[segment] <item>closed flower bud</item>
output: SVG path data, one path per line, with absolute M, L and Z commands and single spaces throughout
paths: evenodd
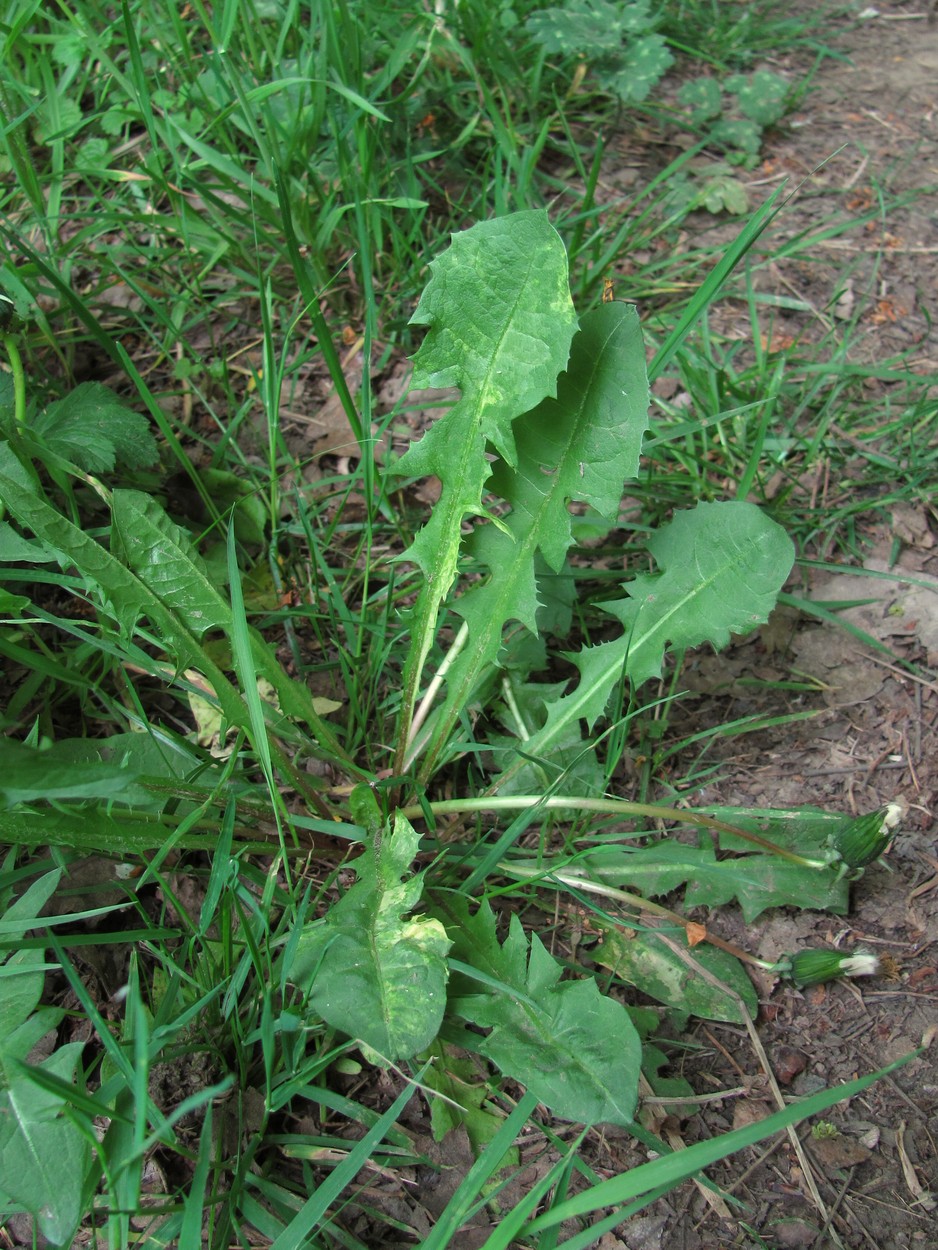
M 796 954 L 786 961 L 787 967 L 783 965 L 778 968 L 800 988 L 847 976 L 853 977 L 874 975 L 879 967 L 879 960 L 876 955 L 863 951 L 847 954 L 824 950 L 806 950 Z
M 833 845 L 841 860 L 851 868 L 862 868 L 875 861 L 883 854 L 891 842 L 898 820 L 898 809 L 896 805 L 891 805 L 884 811 L 870 813 L 852 822 L 834 836 Z

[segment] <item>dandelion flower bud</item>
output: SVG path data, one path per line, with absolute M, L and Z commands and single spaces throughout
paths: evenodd
M 879 958 L 870 952 L 860 951 L 848 954 L 825 950 L 805 950 L 793 955 L 786 963 L 790 966 L 778 968 L 800 988 L 847 976 L 852 977 L 875 975 L 879 967 Z

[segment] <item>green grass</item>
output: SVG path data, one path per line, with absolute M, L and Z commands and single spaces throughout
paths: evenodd
M 601 926 L 616 905 L 578 878 L 539 882 L 532 858 L 577 861 L 598 834 L 653 830 L 657 799 L 708 778 L 707 740 L 753 729 L 745 720 L 673 737 L 668 724 L 679 668 L 638 708 L 623 683 L 598 757 L 602 791 L 621 789 L 624 754 L 645 756 L 634 789 L 606 811 L 572 807 L 548 770 L 539 796 L 496 824 L 484 801 L 504 725 L 532 710 L 522 682 L 483 691 L 480 727 L 465 709 L 424 791 L 394 775 L 394 726 L 400 715 L 402 653 L 417 581 L 399 557 L 427 517 L 407 482 L 385 476 L 374 442 L 406 428 L 407 406 L 378 411 L 378 382 L 421 338 L 408 319 L 450 232 L 517 210 L 546 206 L 566 245 L 578 311 L 599 305 L 605 277 L 642 309 L 654 378 L 674 382 L 670 397 L 655 399 L 653 434 L 618 530 L 596 538 L 583 518 L 575 564 L 574 641 L 604 642 L 612 573 L 590 565 L 644 559 L 645 538 L 695 500 L 754 498 L 784 524 L 804 561 L 859 562 L 867 524 L 898 501 L 926 503 L 935 474 L 934 400 L 904 360 L 857 361 L 858 318 L 844 324 L 762 294 L 752 275 L 773 261 L 811 257 L 821 242 L 865 224 L 844 216 L 794 240 L 774 237 L 766 208 L 744 221 L 736 244 L 675 246 L 689 203 L 673 194 L 698 152 L 690 150 L 628 196 L 609 192 L 613 130 L 638 116 L 578 77 L 576 56 L 549 55 L 522 33 L 535 4 L 467 0 L 436 13 L 403 3 L 312 5 L 234 0 L 213 6 L 83 2 L 57 9 L 9 4 L 0 14 L 0 223 L 6 243 L 0 281 L 25 323 L 5 345 L 25 365 L 25 397 L 4 365 L 0 388 L 12 448 L 25 450 L 69 533 L 75 559 L 52 559 L 4 521 L 0 649 L 8 668 L 1 742 L 51 750 L 63 793 L 37 788 L 4 816 L 0 893 L 0 987 L 28 985 L 17 1044 L 0 1028 L 4 1084 L 16 1080 L 41 1156 L 58 1159 L 68 1200 L 105 1244 L 356 1247 L 417 1241 L 398 1192 L 447 1165 L 421 1144 L 458 1102 L 476 1154 L 423 1246 L 459 1246 L 459 1226 L 476 1211 L 494 1224 L 488 1245 L 585 1246 L 711 1159 L 760 1139 L 763 1127 L 603 1182 L 584 1136 L 561 1134 L 531 1094 L 450 1046 L 472 1040 L 462 1024 L 422 1056 L 383 1070 L 313 1009 L 288 976 L 306 924 L 351 896 L 348 860 L 365 837 L 348 792 L 364 778 L 383 802 L 406 801 L 434 888 L 474 892 L 546 933 L 545 904 L 558 917 L 551 952 L 565 957 L 572 918 L 588 906 Z M 230 586 L 230 619 L 165 656 L 171 622 L 122 607 L 118 583 L 96 601 L 82 542 L 123 543 L 104 503 L 116 487 L 152 493 L 200 550 L 207 586 Z M 30 443 L 18 417 L 103 380 L 149 422 L 159 457 L 81 473 Z M 695 2 L 663 5 L 659 28 L 691 71 L 747 70 L 767 48 L 825 49 L 825 28 L 763 6 Z M 295 407 L 314 417 L 330 390 L 349 421 L 350 471 L 304 478 L 312 458 L 290 428 Z M 302 679 L 282 717 L 255 682 L 261 663 L 249 625 L 261 630 L 275 668 Z M 544 1177 L 519 1203 L 512 1188 L 522 1131 L 541 1144 Z M 76 779 L 109 741 L 115 769 L 76 794 Z M 62 1058 L 16 1066 L 54 1028 Z M 749 323 L 744 344 L 719 330 L 727 306 Z M 768 349 L 782 315 L 800 334 L 779 352 Z M 822 469 L 837 487 L 820 496 L 805 485 Z M 89 1187 L 81 1167 L 105 1123 Z M 798 1111 L 820 1110 L 844 1094 L 837 1089 Z M 149 779 L 127 801 L 127 771 Z M 456 627 L 433 640 L 438 663 Z M 62 916 L 37 918 L 53 894 Z M 85 1048 L 63 1048 L 71 1023 Z M 582 1220 L 561 1244 L 559 1221 Z M 635 1125 L 643 1149 L 663 1146 Z

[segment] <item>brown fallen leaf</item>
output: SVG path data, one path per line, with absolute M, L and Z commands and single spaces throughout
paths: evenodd
M 872 1153 L 869 1149 L 853 1139 L 841 1135 L 817 1138 L 811 1141 L 811 1154 L 826 1170 L 833 1171 L 858 1165 L 872 1158 Z

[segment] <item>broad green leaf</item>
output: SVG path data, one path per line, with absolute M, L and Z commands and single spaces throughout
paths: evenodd
M 591 958 L 651 997 L 675 1009 L 706 1019 L 742 1023 L 736 994 L 754 1019 L 758 1008 L 757 996 L 739 961 L 726 952 L 712 947 L 700 945 L 689 952 L 690 962 L 680 957 L 653 929 L 629 930 L 598 924 L 605 937 L 590 953 Z M 702 976 L 698 968 L 703 968 L 735 993 L 731 993 Z M 676 929 L 669 937 L 686 948 L 686 937 Z
M 60 559 L 59 553 L 52 548 L 40 542 L 23 538 L 7 522 L 0 522 L 0 563 L 49 563 Z
M 593 979 L 561 981 L 562 969 L 534 934 L 529 947 L 517 916 L 512 917 L 508 938 L 500 945 L 495 932 L 495 917 L 486 901 L 473 914 L 462 895 L 434 895 L 434 913 L 441 917 L 455 940 L 451 957 L 459 960 L 459 975 L 452 984 L 450 1010 L 465 1020 L 492 1031 L 475 1046 L 506 1075 L 522 1083 L 557 1116 L 587 1124 L 605 1122 L 630 1124 L 634 1113 L 641 1058 L 641 1043 L 624 1006 L 602 995 Z
M 199 469 L 199 476 L 220 514 L 232 513 L 237 537 L 240 542 L 255 544 L 263 544 L 268 517 L 266 508 L 256 488 L 230 471 L 207 467 Z
M 87 382 L 78 385 L 63 398 L 54 402 L 31 420 L 31 428 L 52 451 L 85 470 L 95 473 L 112 472 L 118 462 L 132 468 L 141 468 L 154 464 L 158 458 L 158 449 L 147 418 L 127 407 L 115 392 L 101 383 Z
M 46 873 L 31 884 L 28 889 L 7 908 L 3 918 L 3 932 L 6 939 L 15 940 L 21 938 L 26 931 L 40 915 L 43 908 L 55 891 L 61 878 L 61 870 L 56 869 Z
M 5 1193 L 32 1213 L 43 1236 L 55 1245 L 69 1245 L 84 1212 L 82 1199 L 85 1178 L 91 1159 L 90 1146 L 80 1129 L 61 1113 L 62 1101 L 30 1081 L 28 1073 L 22 1074 L 0 1095 L 0 1176 Z M 78 1042 L 61 1046 L 38 1067 L 68 1082 L 73 1080 L 85 1044 Z
M 743 830 L 757 835 L 785 849 L 810 858 L 822 857 L 827 849 L 841 833 L 855 823 L 857 818 L 840 813 L 825 811 L 808 805 L 794 809 L 748 808 L 720 807 L 701 809 L 703 813 Z M 722 830 L 719 834 L 720 849 L 751 854 L 759 851 L 753 843 Z
M 19 1025 L 0 1037 L 0 1088 L 8 1085 L 19 1078 L 20 1070 L 16 1065 L 27 1058 L 35 1046 L 52 1030 L 58 1027 L 65 1013 L 63 1009 L 44 1006 L 32 1010 Z M 50 968 L 44 961 L 43 951 L 35 951 L 38 956 L 35 972 L 28 972 L 26 976 L 35 975 L 39 980 L 39 995 L 43 989 L 45 974 Z M 0 983 L 6 980 L 19 981 L 17 965 L 12 959 L 0 966 Z M 0 1005 L 8 1001 L 4 995 L 0 995 Z
M 631 42 L 620 57 L 605 64 L 601 63 L 594 67 L 595 77 L 600 86 L 623 101 L 634 103 L 644 100 L 674 62 L 665 40 L 662 36 L 651 34 Z
M 0 587 L 0 613 L 11 616 L 18 616 L 29 606 L 30 602 L 28 597 L 13 594 Z
M 65 554 L 100 597 L 101 604 L 129 634 L 137 617 L 147 614 L 159 630 L 167 649 L 176 652 L 185 665 L 194 666 L 201 653 L 180 623 L 175 621 L 152 592 L 99 543 L 72 523 L 39 495 L 32 483 L 23 481 L 22 466 L 11 465 L 4 455 L 0 443 L 0 497 L 21 526 L 30 530 L 42 541 Z
M 183 622 L 186 629 L 200 639 L 208 629 L 221 629 L 229 638 L 235 632 L 230 598 L 220 593 L 187 532 L 177 525 L 154 499 L 140 491 L 118 490 L 113 492 L 114 543 L 129 566 L 167 609 Z M 335 735 L 320 714 L 305 684 L 291 679 L 277 661 L 275 655 L 255 630 L 250 631 L 251 655 L 255 672 L 275 690 L 282 713 L 308 724 L 321 744 L 337 756 L 344 755 Z M 230 725 L 245 725 L 247 714 L 241 699 L 237 699 L 238 715 L 232 718 L 232 709 L 220 698 L 223 712 Z M 206 671 L 204 657 L 190 666 Z M 218 684 L 211 682 L 218 696 Z
M 585 751 L 579 724 L 574 721 L 566 725 L 553 740 L 548 751 L 524 760 L 520 767 L 499 779 L 499 794 L 506 795 L 543 792 L 559 784 L 564 794 L 593 797 L 602 792 L 604 784 L 603 766 L 595 751 Z M 503 685 L 511 693 L 511 701 L 496 701 L 493 711 L 507 732 L 505 736 L 490 735 L 487 744 L 505 760 L 511 759 L 517 750 L 519 733 L 522 725 L 531 733 L 544 725 L 547 706 L 561 695 L 566 683 L 518 683 L 508 674 Z M 576 819 L 575 804 L 564 813 L 558 813 L 558 819 Z
M 0 1067 L 4 1068 L 5 1083 L 9 1083 L 9 1075 L 6 1071 L 6 1060 L 9 1053 L 10 1039 L 36 1008 L 44 988 L 45 973 L 41 970 L 46 959 L 41 949 L 27 949 L 13 952 L 3 963 L 4 976 L 0 976 Z M 6 941 L 15 941 L 17 936 L 14 931 L 2 935 Z M 24 1059 L 29 1051 L 21 1052 L 14 1049 L 17 1058 Z
M 199 638 L 209 629 L 230 628 L 231 614 L 230 602 L 218 592 L 216 583 L 211 580 L 188 532 L 171 520 L 166 512 L 151 496 L 137 490 L 119 489 L 113 492 L 111 545 L 113 554 L 135 572 L 164 605 L 186 622 L 188 628 Z
M 620 638 L 588 649 L 570 657 L 581 674 L 577 687 L 548 708 L 546 724 L 524 742 L 526 756 L 548 756 L 556 742 L 567 735 L 570 723 L 583 719 L 590 729 L 605 709 L 611 690 L 626 671 L 634 688 L 661 674 L 666 649 L 682 650 L 708 642 L 718 648 L 727 644 L 732 633 L 745 634 L 767 619 L 794 561 L 794 546 L 783 530 L 755 506 L 744 502 L 701 503 L 694 510 L 682 513 L 652 536 L 647 546 L 662 572 L 640 575 L 624 586 L 629 598 L 607 604 L 605 609 L 626 627 Z M 517 761 L 508 771 L 518 771 L 524 761 Z
M 629 598 L 605 606 L 626 627 L 628 642 L 627 669 L 634 687 L 660 674 L 666 645 L 678 651 L 709 641 L 717 650 L 728 644 L 732 633 L 745 634 L 767 620 L 794 562 L 794 546 L 784 530 L 754 505 L 743 502 L 700 503 L 695 509 L 678 514 L 672 522 L 652 535 L 647 545 L 661 572 L 653 575 L 641 574 L 625 586 Z
M 50 845 L 71 847 L 89 854 L 104 852 L 115 856 L 140 854 L 163 847 L 169 837 L 173 838 L 173 844 L 181 849 L 196 849 L 211 853 L 217 844 L 218 834 L 211 830 L 179 834 L 169 825 L 155 818 L 152 812 L 117 814 L 95 807 L 87 807 L 65 812 L 48 809 L 40 813 L 18 811 L 0 812 L 0 844 L 19 845 L 32 848 Z M 255 843 L 239 842 L 240 846 L 252 845 L 256 849 L 269 848 L 269 844 L 259 841 Z
M 722 110 L 722 92 L 720 84 L 715 77 L 700 77 L 684 82 L 678 94 L 679 103 L 690 109 L 690 119 L 695 125 L 719 116 Z
M 647 1 L 629 6 L 632 20 L 626 23 L 625 5 L 604 0 L 569 0 L 564 6 L 541 9 L 533 13 L 526 19 L 525 26 L 532 38 L 544 47 L 548 53 L 589 58 L 615 55 L 621 51 L 627 31 L 647 28 L 649 22 Z
M 759 70 L 749 75 L 734 75 L 727 79 L 725 85 L 727 91 L 736 94 L 741 112 L 759 127 L 765 128 L 779 121 L 785 114 L 791 85 L 779 75 L 767 70 Z
M 26 466 L 6 439 L 0 439 L 0 505 L 13 509 L 7 498 L 5 482 L 9 482 L 27 493 L 39 495 L 40 489 L 34 471 Z M 54 547 L 55 543 L 49 544 Z
M 687 1079 L 678 1075 L 661 1075 L 661 1069 L 670 1065 L 669 1057 L 657 1046 L 644 1042 L 642 1050 L 642 1071 L 656 1096 L 669 1099 L 688 1098 L 688 1104 L 669 1107 L 669 1113 L 679 1118 L 686 1118 L 693 1114 L 696 1109 L 695 1090 Z
M 729 118 L 721 118 L 715 124 L 709 135 L 709 142 L 721 145 L 731 153 L 737 151 L 754 157 L 758 155 L 762 144 L 762 131 L 758 124 L 750 120 Z
M 600 882 L 655 898 L 687 885 L 685 907 L 714 906 L 737 900 L 748 924 L 769 907 L 787 905 L 846 913 L 848 902 L 848 888 L 832 869 L 803 866 L 764 852 L 718 861 L 712 846 L 694 846 L 671 840 L 641 847 L 611 847 L 589 853 L 561 869 L 564 881 L 583 880 Z M 550 870 L 549 862 L 538 861 L 540 871 Z
M 42 752 L 10 739 L 1 739 L 0 744 L 0 805 L 11 807 L 18 803 L 40 800 L 94 798 L 131 803 L 148 797 L 145 791 L 135 783 L 139 772 L 118 762 L 106 764 L 100 760 L 76 762 L 57 750 L 55 744 Z
M 405 670 L 401 734 L 405 737 L 427 653 L 435 632 L 438 609 L 454 580 L 465 517 L 482 514 L 482 492 L 490 471 L 485 449 L 490 445 L 512 466 L 518 461 L 511 423 L 546 397 L 556 395 L 557 377 L 567 362 L 576 321 L 568 283 L 566 252 L 544 211 L 537 210 L 488 221 L 453 236 L 450 248 L 431 264 L 431 277 L 411 321 L 430 328 L 415 358 L 414 387 L 457 386 L 462 397 L 393 467 L 392 472 L 417 476 L 436 474 L 443 490 L 429 520 L 403 557 L 417 564 L 425 577 L 413 618 L 411 645 Z
M 469 640 L 447 675 L 447 695 L 428 748 L 424 772 L 428 773 L 483 672 L 498 656 L 505 624 L 515 618 L 536 634 L 536 615 L 543 596 L 536 584 L 537 553 L 554 573 L 561 571 L 572 540 L 569 501 L 585 501 L 611 522 L 616 518 L 624 481 L 637 473 L 648 411 L 648 389 L 643 345 L 637 312 L 632 304 L 608 303 L 588 314 L 573 340 L 569 366 L 559 379 L 556 399 L 549 397 L 514 423 L 518 461 L 514 470 L 503 459 L 495 467 L 489 488 L 511 505 L 511 513 L 497 526 L 491 523 L 475 529 L 469 548 L 489 574 L 487 582 L 471 587 L 453 606 L 469 626 Z
M 363 855 L 353 863 L 359 879 L 330 910 L 324 921 L 310 926 L 301 937 L 292 966 L 287 973 L 290 980 L 310 992 L 310 1003 L 328 1024 L 365 1043 L 383 1057 L 392 1061 L 407 1059 L 430 1045 L 439 1032 L 446 1001 L 448 935 L 439 921 L 411 915 L 420 902 L 423 886 L 423 873 L 408 876 L 419 846 L 417 834 L 405 817 L 397 813 L 392 830 L 389 825 L 368 834 Z

